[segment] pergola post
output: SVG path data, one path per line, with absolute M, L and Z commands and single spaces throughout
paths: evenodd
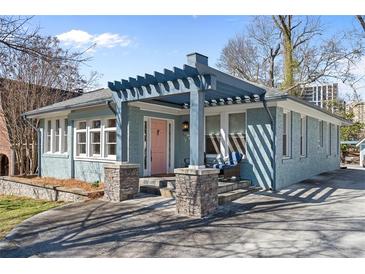
M 121 102 L 119 117 L 120 121 L 118 124 L 117 128 L 117 132 L 119 128 L 120 136 L 120 144 L 119 148 L 120 156 L 120 161 L 123 162 L 128 162 L 128 113 L 128 109 L 129 107 L 127 102 Z
M 189 168 L 205 168 L 204 161 L 204 146 L 203 148 L 204 140 L 204 91 L 199 90 L 195 91 L 191 91 L 190 94 L 190 163 Z
M 104 165 L 104 181 L 105 185 L 104 192 L 104 199 L 113 202 L 119 202 L 128 199 L 133 199 L 138 192 L 139 186 L 139 164 L 132 164 L 128 162 L 128 111 L 128 102 L 121 102 L 113 96 L 117 106 L 115 116 L 116 114 L 116 128 L 117 126 L 116 135 L 116 156 L 117 162 L 113 164 Z

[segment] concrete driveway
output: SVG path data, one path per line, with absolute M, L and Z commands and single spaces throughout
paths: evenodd
M 277 193 L 261 192 L 244 197 L 230 204 L 221 207 L 215 215 L 204 219 L 189 219 L 176 216 L 173 200 L 149 196 L 116 204 L 100 201 L 73 204 L 52 210 L 30 218 L 14 229 L 0 245 L 0 257 L 365 257 L 365 171 L 350 169 L 331 172 L 292 186 Z

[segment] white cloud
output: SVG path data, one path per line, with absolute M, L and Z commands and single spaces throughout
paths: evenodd
M 119 34 L 107 33 L 102 33 L 102 34 L 94 36 L 93 41 L 97 46 L 102 47 L 107 47 L 109 48 L 117 46 L 125 47 L 131 44 L 131 39 L 127 36 L 120 36 Z
M 92 40 L 93 36 L 86 32 L 81 30 L 72 30 L 58 35 L 56 36 L 60 41 L 65 43 L 66 44 L 75 44 L 79 46 L 80 45 L 86 44 L 90 42 Z
M 111 48 L 119 46 L 124 47 L 129 46 L 132 42 L 131 38 L 127 36 L 114 33 L 107 32 L 99 34 L 91 34 L 85 31 L 74 29 L 64 33 L 62 33 L 56 36 L 60 41 L 67 45 L 72 45 L 76 47 L 89 47 L 95 45 L 95 47 L 104 48 Z

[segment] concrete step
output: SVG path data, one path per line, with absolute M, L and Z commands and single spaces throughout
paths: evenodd
M 218 204 L 221 205 L 225 203 L 231 202 L 247 195 L 255 192 L 259 190 L 259 188 L 255 187 L 248 187 L 250 188 L 242 189 L 238 189 L 231 191 L 230 191 L 223 193 L 218 194 Z
M 149 186 L 153 186 L 151 185 L 161 188 L 170 186 L 174 186 L 175 184 L 175 177 L 144 177 L 139 179 L 139 185 L 142 186 L 148 185 Z
M 160 196 L 161 194 L 160 187 L 153 185 L 149 185 L 145 184 L 147 185 L 140 185 L 139 190 L 139 192 L 151 194 L 155 195 L 159 195 Z
M 232 182 L 221 182 L 223 181 L 218 182 L 218 194 L 227 192 L 232 191 L 237 189 L 241 189 L 248 188 L 250 185 L 251 184 L 249 180 L 240 180 L 242 181 Z
M 218 182 L 218 200 L 219 204 L 221 204 L 229 202 L 244 196 L 250 193 L 257 191 L 258 188 L 250 187 L 250 181 L 246 180 L 234 182 Z M 140 192 L 145 193 L 161 196 L 167 198 L 175 198 L 175 181 L 176 180 L 172 181 L 171 180 L 161 185 L 161 181 L 157 184 L 140 184 Z M 155 182 L 149 178 L 151 183 Z

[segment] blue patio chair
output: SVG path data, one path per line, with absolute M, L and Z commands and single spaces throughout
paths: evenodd
M 213 168 L 215 168 L 220 169 L 220 175 L 223 175 L 224 178 L 230 178 L 234 177 L 239 178 L 240 176 L 240 163 L 243 158 L 242 154 L 236 151 L 229 153 L 228 159 L 224 160 L 222 156 L 219 155 L 216 159 L 215 163 L 213 164 Z

